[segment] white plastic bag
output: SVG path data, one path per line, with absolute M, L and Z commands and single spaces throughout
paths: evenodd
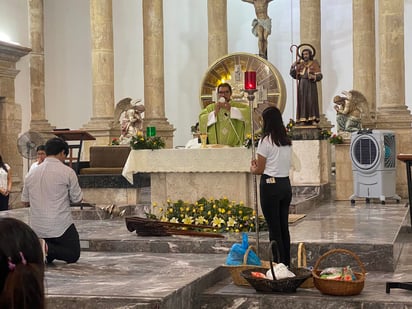
M 280 263 L 273 266 L 274 272 L 276 278 L 275 280 L 278 280 L 288 278 L 295 277 L 295 274 L 288 269 L 283 263 Z M 269 269 L 266 273 L 266 277 L 269 279 L 274 280 L 272 275 L 271 269 Z

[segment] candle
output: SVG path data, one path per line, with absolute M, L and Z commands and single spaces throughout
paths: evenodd
M 156 136 L 156 127 L 147 127 L 146 130 L 146 136 L 149 137 Z
M 256 89 L 256 72 L 254 71 L 246 71 L 244 74 L 244 86 L 245 90 L 252 90 Z

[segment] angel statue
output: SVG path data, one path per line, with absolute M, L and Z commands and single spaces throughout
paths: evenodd
M 342 91 L 343 96 L 337 95 L 334 97 L 333 102 L 335 104 L 334 108 L 337 113 L 336 119 L 337 123 L 337 132 L 352 132 L 360 130 L 362 127 L 361 119 L 362 113 L 368 113 L 368 104 L 366 99 L 362 93 L 356 90 L 352 90 L 348 91 Z
M 143 119 L 142 114 L 145 110 L 145 106 L 137 103 L 141 103 L 141 99 L 124 98 L 116 104 L 115 113 L 115 121 L 119 121 L 121 126 L 121 135 L 119 139 L 121 144 L 128 144 L 131 137 L 137 133 L 138 131 L 142 131 L 143 127 Z

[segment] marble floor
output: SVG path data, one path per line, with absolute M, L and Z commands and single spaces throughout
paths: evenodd
M 240 242 L 240 234 L 226 235 L 224 239 L 217 239 L 183 236 L 159 237 L 142 237 L 128 231 L 123 218 L 107 218 L 100 216 L 90 219 L 90 209 L 73 209 L 76 225 L 80 234 L 82 249 L 80 260 L 75 264 L 55 263 L 47 266 L 46 277 L 48 308 L 235 308 L 318 308 L 322 307 L 355 308 L 412 308 L 412 291 L 392 289 L 390 294 L 385 294 L 385 282 L 390 281 L 412 281 L 412 241 L 408 208 L 404 202 L 382 205 L 378 203 L 367 204 L 361 201 L 352 206 L 349 202 L 334 202 L 326 201 L 314 206 L 304 218 L 290 226 L 291 238 L 293 243 L 292 256 L 296 255 L 296 243 L 305 242 L 308 255 L 308 264 L 312 265 L 326 251 L 335 248 L 347 248 L 358 254 L 367 271 L 365 287 L 360 295 L 353 297 L 337 297 L 322 295 L 317 289 L 299 289 L 295 294 L 259 294 L 253 288 L 234 286 L 226 268 L 222 267 L 229 249 L 233 243 Z M 28 222 L 28 209 L 17 209 L 0 213 L 0 216 L 12 216 Z M 259 235 L 260 256 L 265 256 L 268 234 L 262 231 Z M 256 246 L 256 235 L 250 232 L 249 241 Z

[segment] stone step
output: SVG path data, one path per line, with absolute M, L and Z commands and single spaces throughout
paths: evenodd
M 297 244 L 304 241 L 306 247 L 308 264 L 313 266 L 324 253 L 332 249 L 341 248 L 349 250 L 357 254 L 364 265 L 367 271 L 387 271 L 391 272 L 395 269 L 403 245 L 396 243 L 396 238 L 408 213 L 407 209 L 399 205 L 373 206 L 370 210 L 361 205 L 352 208 L 347 204 L 342 204 L 343 209 L 337 209 L 331 218 L 320 221 L 317 212 L 322 212 L 321 207 L 301 220 L 290 225 L 292 244 L 291 250 L 292 264 L 296 264 Z M 208 253 L 227 254 L 233 243 L 241 243 L 241 234 L 232 233 L 224 234 L 226 238 L 214 238 L 179 236 L 163 237 L 142 237 L 126 230 L 124 218 L 117 217 L 111 218 L 106 211 L 94 210 L 98 215 L 88 210 L 77 210 L 76 219 L 76 225 L 81 235 L 81 241 L 82 249 L 86 251 L 141 252 L 174 253 Z M 248 233 L 250 244 L 259 248 L 259 256 L 263 259 L 268 260 L 267 248 L 268 244 L 268 232 L 262 231 L 259 234 L 259 247 L 256 240 L 256 233 Z M 382 215 L 383 207 L 387 217 L 384 230 L 373 223 L 374 215 Z M 343 257 L 341 262 L 350 265 L 354 260 L 350 257 Z M 99 219 L 88 220 L 94 215 Z M 354 230 L 353 223 L 360 224 Z
M 412 307 L 412 302 L 411 291 L 401 290 L 391 290 L 391 294 L 386 294 L 385 289 L 385 281 L 379 280 L 379 275 L 368 274 L 363 291 L 359 295 L 353 296 L 337 296 L 323 295 L 317 288 L 305 289 L 298 288 L 296 293 L 257 293 L 253 287 L 241 287 L 232 284 L 229 278 L 209 288 L 200 295 L 200 308 L 204 309 L 225 308 L 254 308 L 265 309 L 280 308 L 284 309 L 307 308 L 350 308 L 354 309 L 369 308 L 389 308 L 393 309 L 397 308 L 402 309 Z

